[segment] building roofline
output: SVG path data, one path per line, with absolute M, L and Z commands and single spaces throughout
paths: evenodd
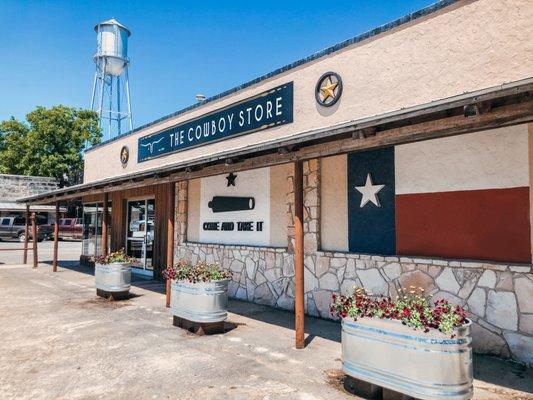
M 183 161 L 179 161 L 126 174 L 97 180 L 18 199 L 17 202 L 28 203 L 44 202 L 51 197 L 61 195 L 65 196 L 95 188 L 101 189 L 132 180 L 143 179 L 164 173 L 170 173 L 176 170 L 193 167 L 234 157 L 253 154 L 263 151 L 290 146 L 298 146 L 313 141 L 331 138 L 343 133 L 368 128 L 380 124 L 391 123 L 401 120 L 418 117 L 445 110 L 455 107 L 459 107 L 513 95 L 527 94 L 533 91 L 533 77 L 522 80 L 461 94 L 419 105 L 346 122 L 332 126 L 323 127 L 304 132 L 296 133 L 290 136 L 226 151 L 204 155 L 200 157 Z
M 52 177 L 41 176 L 27 175 L 7 174 L 0 174 L 0 177 L 5 177 L 23 179 L 43 180 L 50 181 L 57 183 L 58 181 L 56 178 Z
M 415 20 L 427 16 L 456 3 L 461 0 L 441 0 L 433 4 L 361 34 L 336 44 L 314 53 L 307 57 L 298 60 L 237 86 L 209 97 L 200 103 L 196 103 L 143 125 L 125 133 L 95 145 L 85 150 L 85 152 L 89 152 L 112 142 L 116 141 L 150 127 L 220 99 L 295 68 L 336 52 L 354 44 L 361 42 Z

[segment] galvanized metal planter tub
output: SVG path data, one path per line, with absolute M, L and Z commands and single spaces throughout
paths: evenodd
M 114 293 L 126 293 L 130 290 L 131 284 L 131 265 L 128 263 L 119 263 L 101 264 L 95 263 L 95 284 L 96 288 L 105 292 Z
M 202 323 L 208 323 L 224 321 L 227 317 L 228 287 L 229 279 L 209 282 L 193 283 L 186 281 L 182 281 L 172 282 L 171 289 L 171 311 L 173 315 L 190 321 Z
M 361 318 L 355 321 L 349 317 L 342 320 L 342 347 L 343 371 L 349 376 L 421 399 L 441 399 L 458 400 L 471 399 L 473 392 L 473 378 L 470 327 L 471 323 L 456 329 L 454 339 L 436 330 L 425 333 L 403 325 L 400 321 L 369 318 Z

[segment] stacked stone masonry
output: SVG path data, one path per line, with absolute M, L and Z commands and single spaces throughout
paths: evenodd
M 51 191 L 57 189 L 59 186 L 56 179 L 47 177 L 25 176 L 2 174 L 0 174 L 0 201 L 14 201 L 17 199 Z
M 363 287 L 372 294 L 397 296 L 399 288 L 414 286 L 423 288 L 436 299 L 445 298 L 464 307 L 473 323 L 472 327 L 473 345 L 475 351 L 510 358 L 533 364 L 533 273 L 531 265 L 511 265 L 483 262 L 470 262 L 422 258 L 394 257 L 323 251 L 319 251 L 319 205 L 320 165 L 318 161 L 304 164 L 304 204 L 305 265 L 304 276 L 306 314 L 330 319 L 329 307 L 333 293 L 349 293 L 354 286 Z M 188 258 L 191 262 L 204 261 L 218 264 L 233 271 L 233 279 L 229 287 L 229 295 L 234 298 L 288 310 L 294 310 L 294 295 L 293 230 L 288 230 L 288 248 L 276 248 L 192 243 L 176 240 L 176 258 Z M 293 177 L 291 172 L 288 177 L 287 204 L 287 220 L 291 229 L 294 208 Z M 187 231 L 179 224 L 186 220 L 186 207 L 177 207 L 178 232 Z M 180 202 L 187 200 L 177 193 Z M 184 233 L 177 233 L 179 238 L 183 238 Z M 186 192 L 186 185 L 180 188 Z

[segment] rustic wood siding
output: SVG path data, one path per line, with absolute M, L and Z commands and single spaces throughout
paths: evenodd
M 112 229 L 111 244 L 111 251 L 116 251 L 126 246 L 127 216 L 127 205 L 128 199 L 136 199 L 146 197 L 155 197 L 155 225 L 153 255 L 154 277 L 158 279 L 162 279 L 161 272 L 166 266 L 168 212 L 172 212 L 173 204 L 169 204 L 169 191 L 174 183 L 164 183 L 162 184 L 111 192 L 109 198 L 112 207 L 111 216 Z M 89 195 L 83 197 L 83 203 L 101 203 L 103 200 L 103 195 Z

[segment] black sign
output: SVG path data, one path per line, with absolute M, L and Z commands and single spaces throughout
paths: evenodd
M 255 209 L 255 199 L 252 197 L 245 197 L 223 196 L 214 196 L 212 200 L 208 203 L 208 207 L 211 208 L 213 213 L 237 211 L 247 211 Z
M 216 141 L 230 138 L 239 135 L 253 132 L 293 122 L 293 81 L 250 98 L 190 121 L 185 122 L 179 125 L 161 132 L 146 136 L 138 139 L 138 162 L 142 162 L 156 157 L 180 151 Z

